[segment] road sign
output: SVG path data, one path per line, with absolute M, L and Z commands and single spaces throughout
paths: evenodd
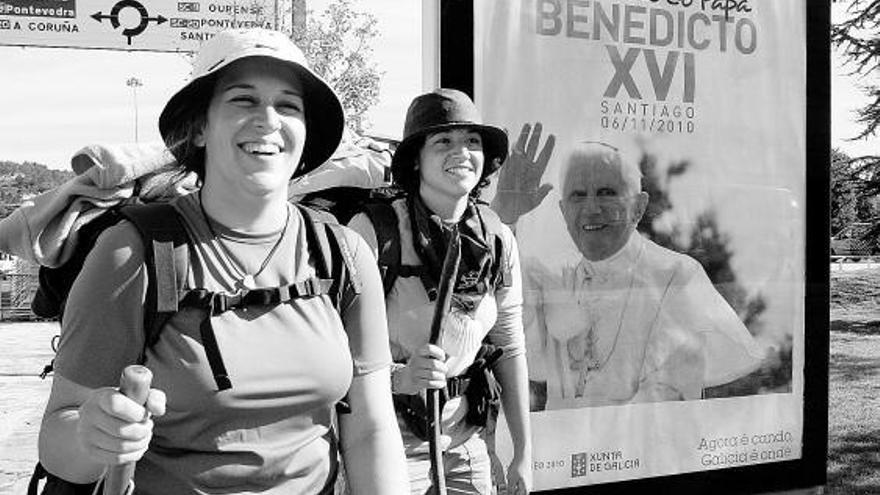
M 257 27 L 281 29 L 290 24 L 290 0 L 38 0 L 0 0 L 0 45 L 112 49 L 132 51 L 194 52 L 202 43 L 223 29 Z

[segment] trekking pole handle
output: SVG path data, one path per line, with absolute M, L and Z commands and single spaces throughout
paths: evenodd
M 140 405 L 145 405 L 148 396 L 152 379 L 152 373 L 147 367 L 140 365 L 130 365 L 125 368 L 121 374 L 119 392 Z M 103 495 L 128 495 L 135 468 L 135 461 L 110 467 L 105 475 Z

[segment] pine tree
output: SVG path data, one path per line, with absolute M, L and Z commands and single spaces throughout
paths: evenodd
M 867 82 L 862 89 L 870 101 L 857 111 L 856 122 L 862 125 L 862 130 L 850 139 L 856 140 L 876 136 L 880 126 L 880 87 L 877 83 L 880 72 L 880 0 L 834 0 L 835 3 L 846 5 L 846 19 L 833 25 L 831 31 L 832 44 L 841 51 L 853 74 L 858 74 L 862 80 Z M 852 157 L 849 162 L 858 173 L 867 178 L 869 183 L 863 193 L 872 196 L 880 195 L 880 148 L 873 153 L 865 156 Z

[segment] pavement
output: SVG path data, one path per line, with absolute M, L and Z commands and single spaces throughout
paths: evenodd
M 51 378 L 41 379 L 39 375 L 45 365 L 50 362 L 54 354 L 51 348 L 52 337 L 58 333 L 58 324 L 48 322 L 0 322 L 0 392 L 0 495 L 21 495 L 26 493 L 28 481 L 38 458 L 37 449 L 37 438 L 41 420 L 51 385 Z

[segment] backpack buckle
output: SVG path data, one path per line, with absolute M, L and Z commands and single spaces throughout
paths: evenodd
M 238 289 L 236 292 L 231 294 L 227 293 L 214 293 L 212 300 L 214 309 L 213 313 L 216 315 L 221 314 L 231 309 L 241 306 L 242 302 L 249 291 L 245 289 Z
M 301 297 L 313 297 L 326 294 L 329 288 L 330 284 L 326 283 L 325 279 L 321 279 L 316 277 L 312 277 L 301 282 L 298 288 L 298 295 Z

